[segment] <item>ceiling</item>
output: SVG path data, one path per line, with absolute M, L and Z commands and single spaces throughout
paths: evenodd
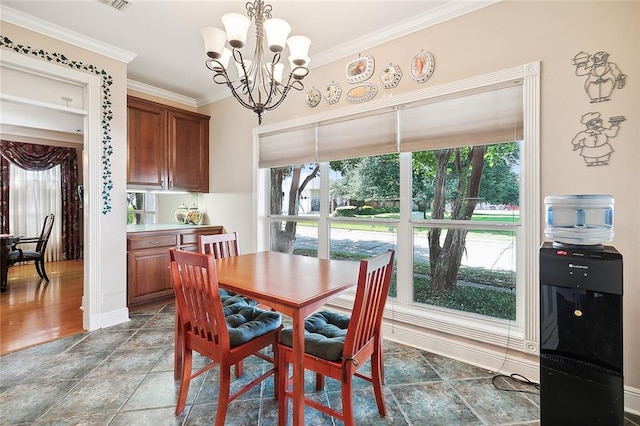
M 98 0 L 2 0 L 2 19 L 84 47 L 92 46 L 102 53 L 128 63 L 127 70 L 129 86 L 137 89 L 152 88 L 180 97 L 185 103 L 200 106 L 228 96 L 226 87 L 212 83 L 210 71 L 203 65 L 206 57 L 200 31 L 205 26 L 223 27 L 220 18 L 225 12 L 245 13 L 245 1 L 189 0 L 131 0 L 129 5 L 120 11 Z M 308 36 L 312 41 L 310 49 L 311 68 L 359 53 L 368 48 L 444 20 L 447 16 L 463 14 L 495 2 L 495 0 L 422 0 L 404 1 L 396 0 L 378 1 L 362 0 L 350 1 L 328 0 L 271 0 L 274 17 L 285 19 L 292 27 L 291 35 L 300 34 Z

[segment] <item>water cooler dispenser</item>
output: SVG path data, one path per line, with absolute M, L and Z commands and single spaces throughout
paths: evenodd
M 623 292 L 623 263 L 621 255 L 614 247 L 603 245 L 613 238 L 613 198 L 600 195 L 572 195 L 568 196 L 546 197 L 545 202 L 547 212 L 545 234 L 554 242 L 545 242 L 540 249 L 540 413 L 542 426 L 564 425 L 624 425 L 622 300 Z

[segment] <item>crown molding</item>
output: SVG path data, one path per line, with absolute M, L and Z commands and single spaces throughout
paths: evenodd
M 138 55 L 116 47 L 115 47 L 62 27 L 23 13 L 8 7 L 0 5 L 0 19 L 4 21 L 42 34 L 56 39 L 125 63 L 130 62 Z
M 457 1 L 449 2 L 439 7 L 430 10 L 421 15 L 408 19 L 353 40 L 311 57 L 312 69 L 338 60 L 413 33 L 445 22 L 500 2 L 501 0 L 479 0 L 475 1 L 459 0 Z
M 150 95 L 171 101 L 180 103 L 188 106 L 197 107 L 204 105 L 199 103 L 193 98 L 182 95 L 133 80 L 129 79 L 127 81 L 127 89 L 138 91 Z

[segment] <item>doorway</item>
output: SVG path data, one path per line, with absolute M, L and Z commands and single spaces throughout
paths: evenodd
M 25 88 L 23 93 L 5 93 L 5 88 L 15 87 L 4 82 L 0 99 L 4 102 L 10 102 L 47 108 L 65 114 L 73 114 L 82 116 L 84 154 L 82 160 L 84 196 L 83 221 L 84 225 L 83 246 L 84 257 L 83 268 L 82 327 L 89 331 L 99 327 L 99 322 L 96 318 L 99 308 L 99 286 L 100 278 L 98 268 L 98 242 L 89 237 L 97 234 L 101 208 L 101 170 L 100 166 L 101 130 L 101 93 L 100 88 L 101 82 L 98 76 L 57 65 L 9 51 L 2 51 L 0 65 L 5 69 L 38 76 L 50 80 L 53 85 L 61 83 L 73 85 L 81 89 L 82 103 L 80 108 L 63 107 L 40 100 Z

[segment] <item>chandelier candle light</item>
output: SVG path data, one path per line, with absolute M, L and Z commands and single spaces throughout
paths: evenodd
M 296 35 L 287 38 L 292 28 L 284 20 L 272 18 L 272 6 L 261 0 L 246 3 L 247 16 L 237 13 L 227 13 L 221 17 L 226 31 L 213 27 L 206 27 L 201 30 L 208 58 L 205 64 L 214 73 L 213 81 L 218 84 L 226 84 L 235 98 L 246 108 L 253 110 L 258 116 L 258 124 L 262 123 L 262 114 L 279 106 L 292 88 L 301 91 L 304 87 L 301 81 L 309 74 L 308 66 L 309 62 L 308 51 L 311 41 L 306 36 Z M 240 50 L 245 46 L 248 30 L 253 19 L 255 25 L 256 39 L 254 55 L 252 60 L 245 60 Z M 281 82 L 285 66 L 280 60 L 286 44 L 289 48 L 290 71 L 286 83 Z M 233 80 L 229 74 L 228 63 L 232 56 L 238 71 L 238 80 Z M 274 54 L 272 59 L 265 58 L 265 54 L 270 54 L 265 49 L 265 34 L 268 50 Z M 225 47 L 227 40 L 232 50 Z

